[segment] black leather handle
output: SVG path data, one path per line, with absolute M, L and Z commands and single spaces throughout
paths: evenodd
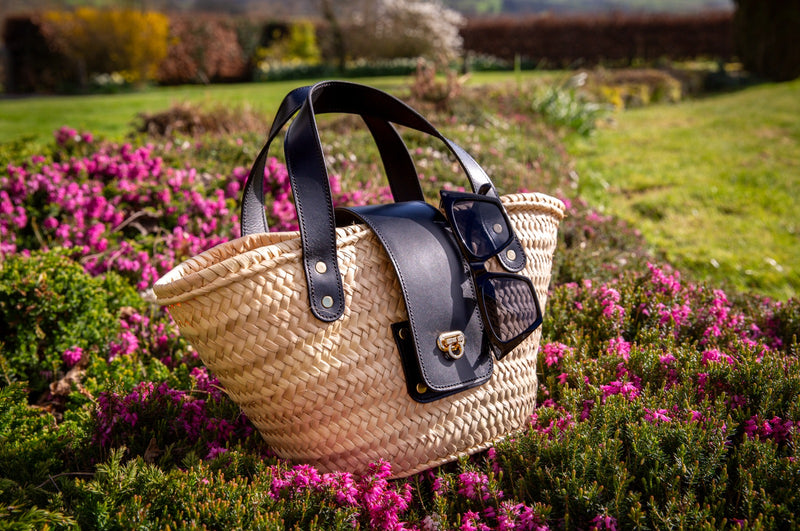
M 309 90 L 307 102 L 311 115 L 326 113 L 335 113 L 358 114 L 365 118 L 375 119 L 400 125 L 428 134 L 440 140 L 454 155 L 464 170 L 474 191 L 497 197 L 497 193 L 491 181 L 479 164 L 465 151 L 444 136 L 429 122 L 413 109 L 400 100 L 384 92 L 368 86 L 342 81 L 327 81 L 316 84 Z M 324 160 L 318 139 L 314 145 L 307 146 L 310 155 Z M 303 120 L 291 127 L 308 127 L 316 122 Z M 317 136 L 315 124 L 313 133 L 303 132 L 301 136 L 312 134 Z
M 287 167 L 295 201 L 303 249 L 303 257 L 312 313 L 323 322 L 337 320 L 344 311 L 344 294 L 336 257 L 335 218 L 325 163 L 314 114 L 324 112 L 337 112 L 358 114 L 366 118 L 395 123 L 429 134 L 441 140 L 454 154 L 464 169 L 475 192 L 497 196 L 493 184 L 481 167 L 462 149 L 447 139 L 418 113 L 399 100 L 377 89 L 346 82 L 330 81 L 315 85 L 309 90 L 307 98 L 289 128 L 284 145 Z M 524 267 L 525 257 L 520 244 L 516 240 L 510 245 L 514 252 L 503 255 L 501 260 L 507 269 L 517 271 Z
M 242 235 L 267 232 L 269 228 L 264 209 L 264 196 L 263 185 L 264 171 L 268 152 L 272 142 L 285 125 L 299 110 L 310 94 L 312 86 L 304 86 L 293 90 L 282 100 L 273 122 L 265 145 L 254 162 L 245 184 L 242 196 L 240 223 Z M 389 122 L 374 117 L 362 116 L 378 147 L 393 197 L 396 202 L 418 200 L 424 200 L 424 195 L 420 186 L 415 166 L 402 138 Z M 323 107 L 319 112 L 330 112 Z

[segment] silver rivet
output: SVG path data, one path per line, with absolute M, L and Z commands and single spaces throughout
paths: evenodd
M 418 393 L 423 394 L 427 392 L 429 390 L 428 389 L 423 383 L 419 383 L 416 385 L 416 389 Z
M 399 338 L 402 339 L 406 339 L 407 336 L 407 332 L 405 328 L 401 328 L 398 333 Z
M 326 308 L 330 308 L 333 306 L 334 302 L 333 298 L 330 296 L 324 296 L 321 302 L 323 307 Z
M 315 269 L 319 274 L 323 274 L 327 272 L 327 266 L 324 262 L 320 261 L 315 264 Z
M 508 260 L 512 261 L 516 260 L 517 256 L 516 252 L 512 249 L 511 249 L 506 252 L 506 256 L 508 259 Z
M 493 225 L 493 231 L 498 234 L 501 234 L 503 231 L 503 227 L 501 224 L 497 223 Z

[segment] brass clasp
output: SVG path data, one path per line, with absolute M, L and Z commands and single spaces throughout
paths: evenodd
M 462 331 L 451 331 L 440 334 L 437 340 L 437 346 L 444 354 L 447 359 L 454 360 L 461 358 L 464 355 L 465 337 Z

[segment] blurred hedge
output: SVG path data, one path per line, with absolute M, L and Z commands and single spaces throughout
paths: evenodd
M 461 31 L 466 52 L 491 55 L 509 60 L 519 56 L 551 66 L 569 66 L 576 63 L 591 64 L 614 62 L 629 64 L 636 60 L 681 59 L 704 57 L 727 59 L 734 55 L 732 15 L 729 11 L 680 16 L 672 15 L 637 15 L 617 14 L 606 16 L 553 16 L 547 15 L 518 18 L 499 17 L 470 20 Z
M 689 15 L 540 16 L 525 18 L 488 18 L 469 20 L 460 30 L 465 50 L 474 56 L 490 56 L 511 61 L 518 56 L 540 65 L 561 67 L 577 64 L 629 64 L 638 60 L 679 59 L 702 57 L 729 59 L 734 55 L 733 14 L 726 12 Z M 281 77 L 284 65 L 271 68 L 269 77 L 264 75 L 259 53 L 267 47 L 275 48 L 273 38 L 290 35 L 289 25 L 243 17 L 192 13 L 170 15 L 166 53 L 155 72 L 140 66 L 140 75 L 128 78 L 166 84 L 224 82 Z M 60 92 L 87 88 L 87 77 L 111 74 L 110 68 L 126 71 L 124 64 L 109 58 L 108 51 L 118 52 L 131 44 L 105 39 L 100 45 L 85 46 L 81 56 L 74 53 L 75 43 L 66 45 L 58 40 L 42 16 L 32 15 L 9 18 L 5 22 L 4 37 L 9 58 L 6 86 L 8 92 Z M 321 45 L 323 63 L 333 64 L 335 58 L 327 43 L 330 31 L 325 24 L 318 24 L 315 29 L 317 42 Z M 351 51 L 349 61 L 358 60 L 361 56 Z M 117 40 L 136 36 L 118 33 Z M 118 18 L 122 10 L 108 10 Z M 147 55 L 153 59 L 159 55 L 153 51 Z M 135 46 L 130 50 L 139 50 L 143 46 Z
M 260 28 L 249 26 L 229 16 L 208 14 L 182 14 L 170 16 L 169 45 L 166 58 L 161 64 L 155 80 L 163 84 L 207 83 L 225 81 L 239 81 L 250 79 L 250 58 L 244 50 L 252 45 L 253 35 L 258 34 L 256 38 L 260 38 Z M 252 54 L 253 49 L 247 50 Z

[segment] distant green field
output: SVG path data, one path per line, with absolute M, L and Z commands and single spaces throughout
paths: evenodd
M 782 84 L 768 84 L 670 106 L 662 105 L 627 111 L 614 117 L 615 123 L 589 139 L 572 141 L 571 152 L 575 158 L 583 195 L 639 227 L 653 246 L 665 250 L 674 263 L 700 277 L 721 280 L 734 286 L 782 298 L 800 294 L 800 119 L 800 81 Z

